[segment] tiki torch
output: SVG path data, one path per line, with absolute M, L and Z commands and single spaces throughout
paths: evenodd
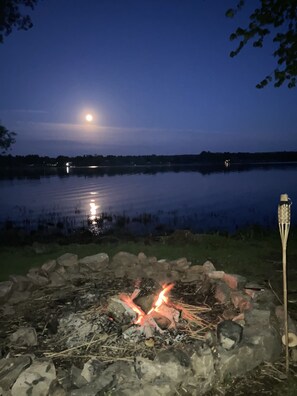
M 286 359 L 286 372 L 288 376 L 289 370 L 289 354 L 288 323 L 288 318 L 287 295 L 287 270 L 286 255 L 287 243 L 290 225 L 290 211 L 291 201 L 287 194 L 282 194 L 280 197 L 280 201 L 278 207 L 278 217 L 279 229 L 281 238 L 282 246 L 282 251 L 283 273 L 283 292 L 284 314 L 284 327 L 285 337 Z

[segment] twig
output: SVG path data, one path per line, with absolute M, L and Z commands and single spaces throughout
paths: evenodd
M 279 297 L 273 288 L 271 284 L 270 279 L 268 279 L 268 284 L 272 292 L 280 303 L 282 305 L 283 303 L 280 299 Z

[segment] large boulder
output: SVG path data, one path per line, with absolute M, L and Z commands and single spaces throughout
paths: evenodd
M 109 256 L 105 253 L 101 253 L 94 255 L 85 257 L 79 260 L 79 264 L 81 268 L 81 270 L 86 269 L 94 272 L 98 272 L 104 270 L 107 266 L 109 262 Z

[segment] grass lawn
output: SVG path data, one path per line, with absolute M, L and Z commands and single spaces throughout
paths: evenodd
M 80 244 L 76 243 L 64 244 L 53 243 L 21 246 L 0 246 L 0 280 L 6 280 L 12 274 L 26 274 L 29 268 L 39 266 L 50 259 L 55 259 L 67 252 L 77 254 L 80 258 L 102 252 L 106 253 L 111 257 L 119 251 L 125 251 L 137 254 L 142 251 L 148 256 L 155 256 L 159 259 L 163 258 L 172 259 L 185 257 L 194 264 L 201 264 L 207 260 L 211 260 L 217 268 L 232 273 L 237 273 L 245 276 L 250 280 L 264 281 L 269 279 L 273 281 L 282 278 L 281 249 L 280 237 L 278 232 L 239 233 L 234 236 L 225 236 L 217 234 L 193 234 L 181 231 L 177 231 L 170 236 L 154 238 L 140 238 L 128 241 L 118 240 L 111 242 L 107 240 L 100 240 L 96 243 Z M 293 230 L 289 236 L 287 256 L 290 289 L 297 289 L 297 264 L 297 233 Z

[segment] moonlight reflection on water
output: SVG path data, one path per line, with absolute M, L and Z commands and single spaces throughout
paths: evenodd
M 266 168 L 262 166 L 243 171 L 233 168 L 216 172 L 180 168 L 164 172 L 155 172 L 151 169 L 144 171 L 140 169 L 132 173 L 124 173 L 123 169 L 114 170 L 110 175 L 106 169 L 86 169 L 71 168 L 69 173 L 65 170 L 48 174 L 33 172 L 30 177 L 20 177 L 16 175 L 9 178 L 2 175 L 0 179 L 1 194 L 0 199 L 0 228 L 18 227 L 28 232 L 34 229 L 70 233 L 74 230 L 84 228 L 98 234 L 114 228 L 123 228 L 135 234 L 160 233 L 180 228 L 190 229 L 194 232 L 219 231 L 234 231 L 239 228 L 255 224 L 270 227 L 277 227 L 276 208 L 280 194 L 287 193 L 296 201 L 297 195 L 297 166 L 286 167 L 282 166 Z M 296 216 L 292 210 L 292 224 L 296 224 Z

